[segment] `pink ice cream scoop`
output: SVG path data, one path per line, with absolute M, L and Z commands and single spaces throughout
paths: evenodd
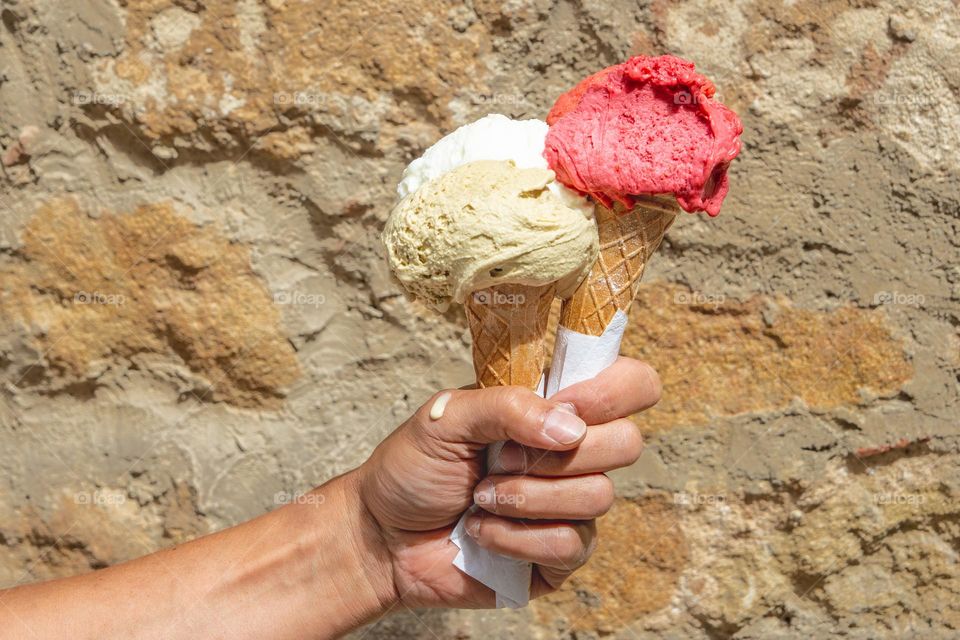
M 637 56 L 588 77 L 558 99 L 547 117 L 549 127 L 544 154 L 550 167 L 562 183 L 585 194 L 589 194 L 608 207 L 616 200 L 631 208 L 636 196 L 672 193 L 685 211 L 705 211 L 712 216 L 717 215 L 729 188 L 728 165 L 739 154 L 742 125 L 735 113 L 714 99 L 715 87 L 707 78 L 696 72 L 693 63 L 673 56 L 656 57 Z

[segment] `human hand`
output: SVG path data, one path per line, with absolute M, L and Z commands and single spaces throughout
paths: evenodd
M 517 386 L 439 392 L 385 440 L 351 477 L 376 536 L 363 536 L 386 548 L 370 549 L 370 557 L 379 558 L 372 580 L 380 591 L 408 606 L 493 607 L 495 593 L 450 564 L 459 549 L 448 539 L 453 527 L 464 511 L 475 502 L 483 508 L 467 522 L 467 530 L 481 546 L 498 553 L 534 563 L 530 596 L 535 597 L 551 592 L 588 559 L 596 544 L 595 518 L 609 510 L 614 498 L 612 483 L 603 473 L 635 462 L 642 451 L 642 439 L 635 425 L 625 417 L 654 405 L 660 397 L 660 382 L 651 366 L 623 357 L 595 379 L 569 387 L 547 400 Z M 486 445 L 508 439 L 487 478 L 483 478 Z
M 554 590 L 587 559 L 595 544 L 594 518 L 606 511 L 613 501 L 613 488 L 603 472 L 635 462 L 643 446 L 636 427 L 623 417 L 655 404 L 660 394 L 657 376 L 649 366 L 623 357 L 596 379 L 568 388 L 547 401 L 520 387 L 440 392 L 382 443 L 361 467 L 320 486 L 299 500 L 239 525 L 127 562 L 88 574 L 0 591 L 0 637 L 64 638 L 137 637 L 190 638 L 209 636 L 239 638 L 336 638 L 371 621 L 398 606 L 493 607 L 495 593 L 451 565 L 458 548 L 448 539 L 453 526 L 474 500 L 484 508 L 469 529 L 482 547 L 534 563 L 530 595 L 535 597 Z M 510 439 L 494 464 L 493 475 L 481 480 L 488 443 Z M 447 401 L 441 416 L 438 410 L 440 397 Z

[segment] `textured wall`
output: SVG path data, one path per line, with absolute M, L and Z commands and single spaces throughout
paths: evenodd
M 634 53 L 671 52 L 695 60 L 745 122 L 744 152 L 731 171 L 732 192 L 719 219 L 685 215 L 674 227 L 649 272 L 627 349 L 657 365 L 665 382 L 664 401 L 639 419 L 649 447 L 636 467 L 615 474 L 622 499 L 601 524 L 603 539 L 595 561 L 557 595 L 519 612 L 408 612 L 374 626 L 365 638 L 587 638 L 950 637 L 960 629 L 960 334 L 960 12 L 955 2 L 768 0 L 645 2 L 586 0 L 433 1 L 169 0 L 1 0 L 0 13 L 0 585 L 98 568 L 248 518 L 363 460 L 367 452 L 434 389 L 469 382 L 471 371 L 464 321 L 455 313 L 439 318 L 407 303 L 388 279 L 375 242 L 403 165 L 447 130 L 490 112 L 542 118 L 555 96 L 583 75 Z

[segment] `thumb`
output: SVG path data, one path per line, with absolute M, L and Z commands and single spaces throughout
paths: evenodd
M 417 416 L 419 423 L 427 433 L 446 442 L 484 445 L 503 440 L 510 440 L 532 447 L 551 450 L 565 450 L 575 448 L 586 434 L 586 423 L 577 416 L 574 404 L 547 400 L 524 388 L 508 386 L 469 390 L 450 390 L 437 394 L 421 408 Z

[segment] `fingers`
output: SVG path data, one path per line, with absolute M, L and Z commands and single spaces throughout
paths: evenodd
M 550 400 L 557 402 L 569 402 L 576 406 L 578 415 L 591 425 L 605 423 L 618 418 L 626 417 L 655 405 L 659 401 L 661 392 L 661 382 L 655 370 L 649 365 L 640 361 L 620 356 L 617 361 L 594 378 L 571 386 L 553 395 Z
M 551 519 L 589 520 L 604 515 L 614 503 L 614 485 L 603 473 L 559 479 L 552 479 L 522 476 L 491 476 L 478 483 L 474 493 L 474 502 L 488 512 L 506 517 L 543 520 Z
M 519 387 L 449 390 L 438 393 L 418 411 L 413 420 L 415 426 L 447 443 L 483 445 L 499 441 L 510 440 L 542 450 L 561 451 L 573 449 L 584 439 L 587 424 L 601 424 L 636 413 L 655 404 L 660 398 L 660 381 L 655 371 L 645 363 L 622 357 L 596 378 L 572 386 L 545 400 L 531 391 Z
M 506 519 L 480 511 L 467 520 L 466 531 L 477 541 L 480 546 L 500 554 L 567 572 L 572 572 L 584 564 L 595 548 L 596 526 L 593 520 L 577 522 L 523 522 Z
M 587 435 L 577 448 L 569 451 L 550 451 L 526 447 L 513 442 L 505 443 L 497 458 L 490 467 L 490 474 L 527 474 L 537 476 L 572 476 L 605 472 L 630 465 L 637 461 L 643 450 L 643 438 L 638 428 L 631 420 L 625 418 L 604 424 L 589 427 Z
M 574 448 L 582 440 L 587 431 L 585 422 L 577 416 L 572 406 L 543 399 L 531 391 L 518 387 L 495 387 L 475 390 L 448 390 L 435 395 L 414 415 L 414 424 L 425 432 L 448 443 L 467 443 L 481 445 L 503 440 L 511 440 L 534 447 L 550 450 Z

